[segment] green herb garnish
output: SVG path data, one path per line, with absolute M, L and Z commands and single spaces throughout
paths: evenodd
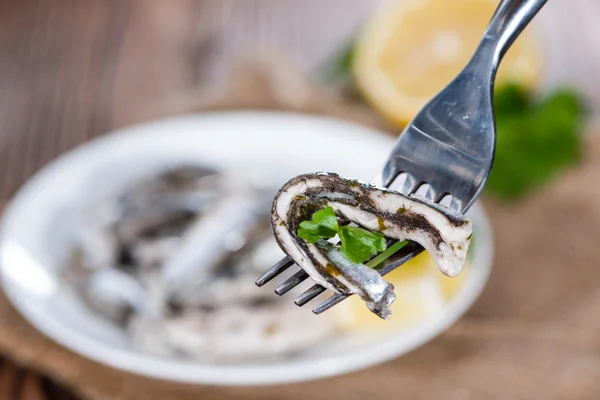
M 311 221 L 304 221 L 300 223 L 300 228 L 297 232 L 298 236 L 310 243 L 314 244 L 320 239 L 330 239 L 336 235 L 340 238 L 343 252 L 348 258 L 357 263 L 362 263 L 369 260 L 371 256 L 383 251 L 387 248 L 386 242 L 384 236 L 378 232 L 371 232 L 362 228 L 347 225 L 345 226 L 339 226 L 335 213 L 332 207 L 327 207 L 320 210 L 314 214 Z
M 369 260 L 371 256 L 383 251 L 387 248 L 386 241 L 383 235 L 377 232 L 371 232 L 361 228 L 352 226 L 342 226 L 340 228 L 339 235 L 341 240 L 343 253 L 358 264 Z
M 320 239 L 329 239 L 338 234 L 340 228 L 334 211 L 332 207 L 327 207 L 314 213 L 312 221 L 304 221 L 300 223 L 300 228 L 297 232 L 298 236 L 303 239 L 312 244 L 316 243 Z
M 576 162 L 580 157 L 582 145 L 581 137 L 584 109 L 580 100 L 574 92 L 563 89 L 554 91 L 540 101 L 535 101 L 532 95 L 521 86 L 510 84 L 498 88 L 495 93 L 495 109 L 497 133 L 497 140 L 494 164 L 486 188 L 492 194 L 506 200 L 519 198 L 528 192 L 546 183 L 562 169 Z
M 374 268 L 378 267 L 379 265 L 405 246 L 409 242 L 405 241 L 395 243 L 389 247 L 384 251 L 365 264 L 365 265 L 369 267 Z

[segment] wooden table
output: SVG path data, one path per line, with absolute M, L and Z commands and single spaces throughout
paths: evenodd
M 77 400 L 77 398 L 51 380 L 38 374 L 34 371 L 27 370 L 5 359 L 0 358 L 0 400 Z
M 281 2 L 264 0 L 243 2 L 200 0 L 157 1 L 153 0 L 3 0 L 0 4 L 0 200 L 6 200 L 34 172 L 61 153 L 89 139 L 115 128 L 139 120 L 139 114 L 159 101 L 202 83 L 221 77 L 227 63 L 234 55 L 249 51 L 255 53 L 269 50 L 268 40 L 275 37 L 283 43 L 297 49 L 302 67 L 309 68 L 320 62 L 376 2 L 364 0 L 353 2 L 355 7 L 348 7 L 346 0 L 328 0 L 326 8 L 319 0 Z M 304 24 L 291 22 L 299 15 L 308 18 L 328 9 L 332 12 L 345 10 L 339 25 L 326 20 L 312 22 L 309 30 Z

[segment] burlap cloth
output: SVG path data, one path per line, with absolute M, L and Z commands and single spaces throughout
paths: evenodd
M 149 379 L 115 370 L 82 358 L 50 341 L 25 322 L 0 294 L 0 351 L 16 361 L 49 375 L 68 386 L 85 398 L 94 399 L 357 399 L 600 399 L 600 137 L 595 134 L 587 139 L 585 163 L 559 177 L 557 183 L 515 205 L 498 204 L 485 198 L 485 205 L 491 217 L 496 237 L 496 255 L 494 272 L 482 296 L 467 314 L 449 330 L 430 343 L 405 356 L 377 367 L 344 376 L 308 383 L 256 388 L 226 388 L 177 384 Z M 295 75 L 269 68 L 245 69 L 221 95 L 191 93 L 151 111 L 154 115 L 222 108 L 260 108 L 285 109 L 334 115 L 385 128 L 373 115 L 359 107 L 351 106 L 329 94 L 318 90 Z

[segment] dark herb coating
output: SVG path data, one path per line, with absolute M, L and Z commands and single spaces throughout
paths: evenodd
M 386 212 L 376 208 L 370 194 L 375 191 L 404 196 L 394 191 L 343 178 L 336 174 L 330 173 L 326 174 L 318 173 L 299 175 L 289 181 L 280 191 L 277 196 L 288 188 L 296 185 L 301 182 L 317 178 L 323 186 L 308 190 L 301 196 L 293 201 L 288 215 L 290 232 L 296 232 L 300 223 L 305 220 L 309 220 L 315 212 L 321 209 L 327 201 L 334 201 L 356 207 L 373 214 L 380 216 L 396 225 L 405 226 L 412 230 L 421 230 L 429 233 L 434 244 L 438 245 L 443 241 L 438 232 L 432 231 L 429 223 L 423 215 L 405 209 L 400 213 L 394 213 Z M 444 213 L 451 223 L 459 226 L 466 223 L 461 217 L 443 208 L 416 198 L 410 197 L 411 201 L 433 207 Z M 333 197 L 337 194 L 349 195 L 348 198 Z

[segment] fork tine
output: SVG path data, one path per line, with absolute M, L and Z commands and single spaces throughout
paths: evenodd
M 301 307 L 322 293 L 327 289 L 317 283 L 310 288 L 297 297 L 294 302 L 297 306 Z
M 393 179 L 388 186 L 393 190 L 399 191 L 401 193 L 408 195 L 412 193 L 419 185 L 419 181 L 415 177 L 410 174 L 406 172 L 402 172 Z
M 345 299 L 350 296 L 344 294 L 336 293 L 323 302 L 311 311 L 315 314 L 317 315 L 329 309 L 339 303 Z
M 259 287 L 260 287 L 272 280 L 275 277 L 287 269 L 295 263 L 288 257 L 284 257 L 272 267 L 258 278 L 254 283 Z
M 420 185 L 416 189 L 413 194 L 413 196 L 418 197 L 420 197 L 428 201 L 433 202 L 435 199 L 436 195 L 434 190 L 432 186 L 426 183 L 424 183 Z
M 275 289 L 275 293 L 281 296 L 301 283 L 309 277 L 309 276 L 304 270 L 300 270 L 295 274 L 280 285 Z

